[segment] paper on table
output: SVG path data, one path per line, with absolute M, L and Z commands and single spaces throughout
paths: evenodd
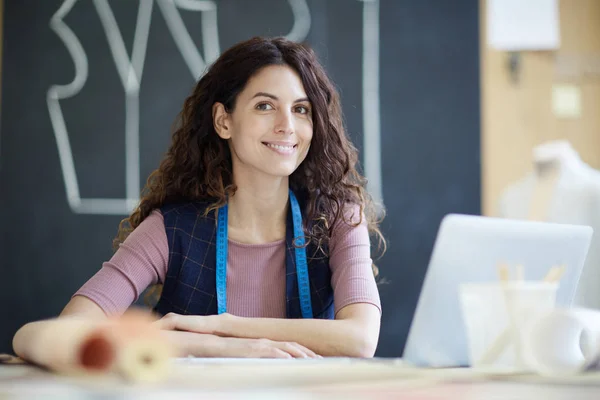
M 600 368 L 600 311 L 585 309 L 570 309 L 568 310 L 556 310 L 535 322 L 526 339 L 525 349 L 530 366 L 539 374 L 550 375 L 577 374 L 587 370 Z

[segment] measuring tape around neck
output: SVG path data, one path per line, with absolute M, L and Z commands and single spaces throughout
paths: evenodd
M 306 251 L 305 244 L 305 238 L 302 223 L 302 216 L 298 200 L 290 189 L 289 194 L 293 225 L 293 235 L 295 239 L 294 246 L 296 269 L 301 310 L 303 318 L 313 318 Z M 218 210 L 216 248 L 216 286 L 218 314 L 227 313 L 227 292 L 226 288 L 228 247 L 228 235 L 227 231 L 228 221 L 228 206 L 226 204 Z

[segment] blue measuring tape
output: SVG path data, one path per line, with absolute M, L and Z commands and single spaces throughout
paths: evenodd
M 216 287 L 217 297 L 218 315 L 226 312 L 227 297 L 226 288 L 226 269 L 228 254 L 228 238 L 228 208 L 226 203 L 223 207 L 218 210 L 216 247 Z
M 302 316 L 304 318 L 313 318 L 307 260 L 304 233 L 302 227 L 302 216 L 297 198 L 290 189 L 289 195 L 292 214 L 293 226 L 293 232 L 295 239 L 295 253 L 296 269 Z M 227 204 L 218 210 L 216 248 L 216 285 L 218 314 L 226 313 L 227 307 L 226 279 L 227 275 L 227 259 L 228 235 L 227 231 L 228 221 L 228 208 Z

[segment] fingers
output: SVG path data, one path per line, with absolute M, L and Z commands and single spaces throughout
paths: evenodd
M 279 342 L 266 339 L 260 339 L 256 341 L 254 346 L 260 357 L 291 358 L 289 357 L 298 358 L 323 358 L 309 349 L 297 343 L 291 342 Z M 285 353 L 287 357 L 282 357 L 281 352 Z
M 280 349 L 276 348 L 271 348 L 271 352 L 270 350 L 267 355 L 261 358 L 278 358 L 289 359 L 293 358 L 293 356 L 286 352 Z
M 308 348 L 297 343 L 295 343 L 295 345 L 300 347 L 305 353 L 310 358 L 323 358 L 322 356 L 317 354 L 313 351 Z
M 323 358 L 321 356 L 304 346 L 294 342 L 282 342 L 265 339 L 255 339 L 227 338 L 231 340 L 222 343 L 228 344 L 228 352 L 234 353 L 241 350 L 242 356 L 256 357 L 261 358 Z M 162 330 L 179 331 L 185 331 L 199 333 L 213 334 L 214 330 L 211 326 L 217 321 L 211 320 L 211 316 L 202 316 L 182 315 L 174 313 L 170 313 L 154 323 Z
M 160 319 L 159 320 L 154 322 L 159 329 L 164 330 L 176 330 L 177 328 L 177 320 L 180 315 L 175 313 L 168 313 Z
M 320 358 L 313 351 L 297 343 L 293 342 L 280 342 L 280 348 L 295 358 Z

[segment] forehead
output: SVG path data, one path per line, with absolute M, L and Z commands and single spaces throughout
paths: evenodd
M 300 98 L 307 97 L 301 79 L 294 69 L 286 65 L 272 65 L 263 68 L 257 72 L 254 76 L 250 78 L 246 86 L 240 95 L 243 97 L 252 98 L 258 92 L 265 92 L 276 96 L 282 99 L 290 99 L 294 100 Z

